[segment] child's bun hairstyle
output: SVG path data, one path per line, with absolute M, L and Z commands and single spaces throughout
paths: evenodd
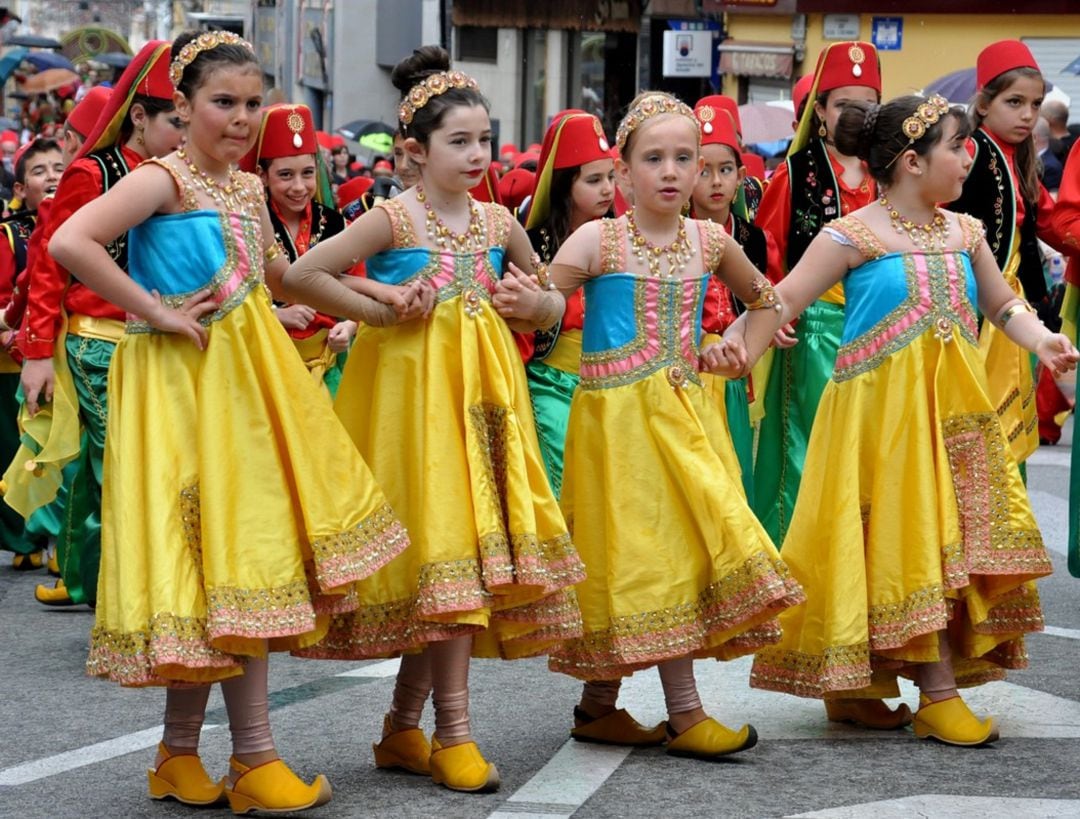
M 480 106 L 489 111 L 489 103 L 475 87 L 451 87 L 443 92 L 429 95 L 421 105 L 412 109 L 410 122 L 398 122 L 403 136 L 414 139 L 426 146 L 432 133 L 440 127 L 446 111 L 453 106 Z M 450 57 L 444 48 L 434 45 L 427 45 L 414 50 L 412 54 L 399 62 L 392 71 L 391 82 L 401 93 L 403 101 L 407 99 L 411 90 L 432 76 L 450 72 Z
M 951 106 L 941 97 L 926 98 L 912 95 L 897 98 L 881 105 L 859 101 L 854 101 L 846 105 L 840 115 L 834 137 L 837 150 L 843 154 L 857 157 L 865 161 L 873 178 L 880 184 L 889 185 L 895 172 L 897 159 L 908 150 L 913 150 L 918 156 L 925 156 L 942 138 L 944 122 L 950 119 L 957 121 L 960 136 L 970 135 L 970 125 L 963 109 Z
M 175 39 L 171 48 L 170 59 L 172 66 L 177 66 L 177 60 L 183 56 L 179 82 L 174 78 L 174 86 L 190 100 L 211 72 L 224 66 L 253 66 L 259 69 L 259 64 L 251 45 L 227 32 L 211 32 L 185 31 Z M 182 55 L 184 47 L 192 45 L 187 55 Z M 192 50 L 196 53 L 192 59 L 186 59 Z M 214 45 L 215 38 L 221 41 Z M 195 43 L 200 38 L 204 38 L 201 42 Z

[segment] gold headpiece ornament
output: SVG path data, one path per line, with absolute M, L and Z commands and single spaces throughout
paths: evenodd
M 184 69 L 194 61 L 201 52 L 213 49 L 221 45 L 240 45 L 255 54 L 252 45 L 235 33 L 221 30 L 202 33 L 185 45 L 170 66 L 169 73 L 170 79 L 174 87 L 178 87 L 182 80 Z
M 411 88 L 400 104 L 398 113 L 401 124 L 406 126 L 410 124 L 416 113 L 426 105 L 432 98 L 445 93 L 452 89 L 477 89 L 478 85 L 475 79 L 459 71 L 448 71 L 431 75 Z
M 693 124 L 696 133 L 698 129 L 698 121 L 692 109 L 684 103 L 668 95 L 658 93 L 647 96 L 628 112 L 619 125 L 616 136 L 616 143 L 618 150 L 622 152 L 631 133 L 649 119 L 664 114 L 680 114 L 687 117 Z M 700 143 L 700 132 L 698 138 Z
M 925 135 L 928 129 L 940 121 L 950 110 L 950 104 L 943 96 L 935 94 L 930 97 L 924 102 L 919 104 L 914 113 L 903 121 L 901 128 L 902 135 L 907 138 L 906 144 L 901 148 L 890 162 L 890 167 L 904 152 Z

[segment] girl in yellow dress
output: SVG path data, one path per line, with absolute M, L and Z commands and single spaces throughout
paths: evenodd
M 681 214 L 701 171 L 700 134 L 692 110 L 669 95 L 651 92 L 639 96 L 620 125 L 617 140 L 620 156 L 617 174 L 633 190 L 635 207 L 621 218 L 597 220 L 581 227 L 562 245 L 551 266 L 553 284 L 568 298 L 582 285 L 588 305 L 582 337 L 581 381 L 571 404 L 561 504 L 586 566 L 586 579 L 578 588 L 585 633 L 551 651 L 550 668 L 587 681 L 576 713 L 578 738 L 621 744 L 644 744 L 649 734 L 616 705 L 620 679 L 644 668 L 658 667 L 668 712 L 666 736 L 668 753 L 709 759 L 750 748 L 757 740 L 752 725 L 732 731 L 705 713 L 697 693 L 692 664 L 695 658 L 729 659 L 778 640 L 776 614 L 803 599 L 773 545 L 746 502 L 738 462 L 720 409 L 703 387 L 699 371 L 738 375 L 722 341 L 699 355 L 703 303 L 709 276 L 718 275 L 751 310 L 767 306 L 772 289 L 718 223 L 685 219 Z
M 445 50 L 425 46 L 395 68 L 392 79 L 405 95 L 399 113 L 407 151 L 420 170 L 420 183 L 359 217 L 344 233 L 317 245 L 287 271 L 284 281 L 292 298 L 334 315 L 354 317 L 353 294 L 334 277 L 364 258 L 369 282 L 400 302 L 401 316 L 394 326 L 362 326 L 346 365 L 335 409 L 410 531 L 411 548 L 361 585 L 361 609 L 334 619 L 329 637 L 307 655 L 342 659 L 404 655 L 382 741 L 375 746 L 375 764 L 431 775 L 435 782 L 460 791 L 492 790 L 499 783 L 495 767 L 484 759 L 470 735 L 467 681 L 470 655 L 512 658 L 539 654 L 554 642 L 580 634 L 580 617 L 572 586 L 583 578 L 583 569 L 547 480 L 534 426 L 524 368 L 507 324 L 495 308 L 494 293 L 509 259 L 529 271 L 531 248 L 525 231 L 501 205 L 475 203 L 469 194 L 490 163 L 491 128 L 486 103 L 472 79 L 451 70 Z M 559 318 L 535 283 L 518 272 L 522 282 L 517 311 L 528 318 L 539 305 L 545 312 L 518 330 L 552 325 Z M 431 746 L 417 725 L 429 691 L 433 691 L 436 730 Z M 414 312 L 410 300 L 419 287 L 425 315 Z
M 330 615 L 357 607 L 357 583 L 408 547 L 407 536 L 359 455 L 313 383 L 272 310 L 262 274 L 279 278 L 287 264 L 273 236 L 258 177 L 235 171 L 234 164 L 251 146 L 259 127 L 262 78 L 252 47 L 232 33 L 183 34 L 173 45 L 170 72 L 179 114 L 188 124 L 187 145 L 162 159 L 146 161 L 105 195 L 76 212 L 56 233 L 49 251 L 87 285 L 129 313 L 127 332 L 117 347 L 110 375 L 101 569 L 88 672 L 131 686 L 168 685 L 163 742 L 149 775 L 150 796 L 202 805 L 227 799 L 234 812 L 299 810 L 328 802 L 331 788 L 322 775 L 307 786 L 278 758 L 268 723 L 266 652 L 305 648 L 324 636 Z M 229 776 L 217 784 L 208 777 L 196 752 L 210 685 L 221 680 L 234 743 Z M 129 277 L 115 265 L 104 246 L 129 229 Z M 367 300 L 368 321 L 393 310 Z
M 1003 678 L 1005 669 L 1026 666 L 1023 635 L 1044 626 L 1034 580 L 1052 571 L 1010 448 L 998 421 L 979 351 L 978 313 L 1054 370 L 1072 369 L 1080 356 L 1064 336 L 1049 332 L 1004 280 L 976 219 L 935 208 L 957 197 L 972 162 L 965 148 L 969 127 L 962 111 L 940 98 L 901 97 L 885 105 L 852 102 L 841 114 L 836 136 L 838 149 L 865 159 L 881 191 L 879 200 L 827 225 L 777 291 L 782 312 L 738 321 L 729 331 L 729 343 L 737 344 L 744 330 L 750 362 L 763 352 L 774 330 L 842 279 L 847 301 L 842 344 L 810 438 L 803 485 L 781 554 L 807 593 L 807 604 L 782 614 L 783 642 L 756 654 L 751 685 L 809 697 L 846 699 L 853 720 L 871 724 L 886 711 L 879 697 L 897 696 L 896 675 L 913 676 L 922 691 L 913 732 L 956 745 L 981 745 L 998 737 L 993 720 L 976 718 L 958 695 L 957 687 Z

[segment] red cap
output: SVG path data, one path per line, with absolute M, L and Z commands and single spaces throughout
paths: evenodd
M 1018 40 L 1003 40 L 991 44 L 980 52 L 977 59 L 977 89 L 980 90 L 997 77 L 1006 72 L 1018 68 L 1029 68 L 1040 70 L 1029 48 L 1022 42 Z
M 338 201 L 342 207 L 358 199 L 370 189 L 375 182 L 371 177 L 357 176 L 341 184 L 338 188 Z
M 699 100 L 694 109 L 694 113 L 699 125 L 702 145 L 713 144 L 729 145 L 738 155 L 740 151 L 739 140 L 734 121 L 726 104 L 717 104 L 717 100 L 729 100 L 730 98 L 719 95 L 714 95 Z
M 329 137 L 332 150 L 342 147 L 346 147 L 346 142 L 344 137 L 340 135 L 334 134 Z
M 553 169 L 561 169 L 580 166 L 593 161 L 610 158 L 610 147 L 599 119 L 593 115 L 585 113 L 572 113 L 555 119 L 546 132 L 541 152 L 537 157 L 538 169 L 544 168 L 550 160 Z M 527 153 L 518 157 L 524 156 L 526 161 L 531 155 Z M 521 164 L 515 161 L 515 166 Z
M 525 163 L 531 161 L 535 161 L 539 164 L 540 155 L 539 151 L 525 151 L 515 155 L 513 164 L 514 168 L 519 168 Z
M 806 101 L 807 96 L 810 92 L 813 86 L 814 74 L 806 74 L 799 79 L 794 86 L 792 92 L 793 105 L 796 121 L 800 117 L 802 108 Z
M 501 146 L 500 151 L 500 156 L 507 156 L 512 157 L 520 152 L 519 147 L 510 143 L 508 143 Z
M 91 88 L 83 98 L 70 113 L 66 120 L 66 125 L 84 139 L 90 133 L 100 113 L 111 96 L 112 89 L 107 87 L 98 85 Z
M 497 204 L 502 204 L 499 192 L 499 181 L 490 165 L 481 179 L 479 183 L 470 190 L 470 194 L 476 201 L 485 202 L 493 202 Z
M 316 141 L 319 146 L 328 150 L 332 150 L 333 146 L 333 141 L 331 135 L 324 131 L 318 130 L 320 131 L 316 131 Z
M 16 132 L 9 130 L 0 131 L 0 143 L 7 142 L 12 142 L 19 143 L 19 137 Z
M 119 140 L 122 126 L 135 95 L 139 94 L 171 101 L 174 90 L 168 77 L 171 47 L 169 41 L 154 40 L 147 43 L 135 56 L 121 74 L 77 156 L 82 157 L 94 151 L 115 145 Z M 162 84 L 162 77 L 168 86 L 168 94 Z
M 740 154 L 748 176 L 760 179 L 764 179 L 766 175 L 766 166 L 764 158 L 755 152 L 747 151 Z
M 18 163 L 30 147 L 32 145 L 37 141 L 38 137 L 35 138 L 24 144 L 17 149 L 13 157 L 13 168 L 17 167 Z
M 542 145 L 537 143 L 531 143 L 525 150 L 525 152 L 530 153 L 534 152 L 538 154 L 542 149 Z
M 239 164 L 241 169 L 253 173 L 259 160 L 308 155 L 314 155 L 318 150 L 311 111 L 306 105 L 278 104 L 264 108 L 258 136 L 252 149 L 242 159 Z
M 535 174 L 523 168 L 518 168 L 508 172 L 499 180 L 499 191 L 503 204 L 507 207 L 512 209 L 518 207 L 527 195 L 532 192 L 535 180 Z
M 361 171 L 366 167 L 362 161 L 358 159 L 354 161 L 349 164 L 349 169 L 355 171 Z
M 881 91 L 881 74 L 878 54 L 876 48 L 870 43 L 859 41 L 848 41 L 830 44 L 819 56 L 815 73 L 818 78 L 817 85 L 817 93 L 821 94 L 836 88 L 848 86 L 858 86 L 872 88 L 880 95 Z
M 394 169 L 391 163 L 388 160 L 382 159 L 377 161 L 376 161 L 372 169 L 374 171 L 388 171 L 392 173 Z
M 739 110 L 737 102 L 731 97 L 724 95 L 709 95 L 698 100 L 695 106 L 695 111 L 700 107 L 708 106 L 713 109 L 715 113 L 722 111 L 727 112 L 734 127 L 736 133 L 741 137 L 742 130 Z

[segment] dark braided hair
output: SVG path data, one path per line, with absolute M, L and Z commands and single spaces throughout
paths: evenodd
M 451 88 L 444 93 L 430 98 L 423 107 L 416 111 L 408 126 L 398 123 L 403 136 L 415 139 L 426 147 L 432 133 L 440 127 L 446 111 L 453 106 L 481 106 L 487 111 L 491 110 L 488 102 L 478 90 L 469 88 Z M 412 54 L 395 65 L 391 75 L 391 81 L 404 99 L 412 88 L 430 76 L 450 70 L 450 56 L 441 46 L 427 45 L 414 50 Z

